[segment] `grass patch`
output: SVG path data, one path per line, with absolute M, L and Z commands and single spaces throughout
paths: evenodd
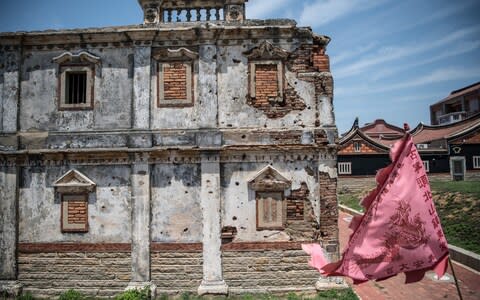
M 444 182 L 432 181 L 431 185 L 433 197 L 437 211 L 441 221 L 442 227 L 446 236 L 448 243 L 452 244 L 470 251 L 480 254 L 480 182 L 476 181 L 456 181 Z
M 430 183 L 432 191 L 440 192 L 444 192 L 457 193 L 467 194 L 480 200 L 480 182 L 476 181 L 431 181 Z
M 363 212 L 363 208 L 360 204 L 360 200 L 361 200 L 358 195 L 346 194 L 340 194 L 339 193 L 338 198 L 339 203 L 353 209 L 358 211 Z

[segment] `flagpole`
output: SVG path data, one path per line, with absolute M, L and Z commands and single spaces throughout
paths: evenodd
M 453 264 L 449 256 L 448 260 L 450 264 L 452 270 L 452 274 L 454 278 L 455 283 L 458 295 L 459 295 L 459 299 L 462 300 L 463 300 L 463 299 L 459 286 L 457 278 L 455 274 Z

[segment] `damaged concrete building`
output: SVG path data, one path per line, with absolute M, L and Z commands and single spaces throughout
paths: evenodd
M 0 33 L 0 258 L 0 278 L 2 289 L 15 292 L 22 289 L 38 296 L 53 296 L 72 288 L 92 295 L 109 296 L 131 287 L 148 285 L 158 293 L 196 292 L 203 294 L 304 291 L 337 286 L 339 281 L 320 277 L 318 272 L 308 266 L 308 257 L 301 249 L 301 242 L 319 242 L 333 259 L 338 257 L 338 240 L 336 183 L 337 133 L 333 111 L 333 82 L 325 50 L 330 38 L 314 34 L 309 27 L 298 27 L 293 20 L 251 20 L 246 18 L 245 0 L 188 0 L 182 1 L 138 0 L 144 15 L 144 24 L 118 27 L 31 32 Z

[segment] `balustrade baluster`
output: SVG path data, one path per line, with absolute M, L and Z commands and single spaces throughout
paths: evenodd
M 219 21 L 220 19 L 220 10 L 222 9 L 217 7 L 216 10 L 216 20 Z
M 169 9 L 168 11 L 167 9 L 168 22 L 172 22 L 172 19 L 173 11 Z
M 196 21 L 201 21 L 201 8 L 196 8 Z
M 187 22 L 193 21 L 192 20 L 191 8 L 187 8 L 186 10 L 186 14 Z
M 181 13 L 182 15 L 182 11 L 179 7 L 176 11 L 177 11 L 176 22 L 180 22 L 181 21 L 180 18 Z
M 208 8 L 206 10 L 206 20 L 209 21 L 211 20 L 211 10 L 212 9 Z

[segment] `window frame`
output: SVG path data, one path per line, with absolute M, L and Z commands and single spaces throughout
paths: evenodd
M 351 175 L 352 173 L 352 163 L 350 162 L 339 162 L 337 163 L 338 173 L 340 175 Z M 348 171 L 344 171 L 346 167 L 347 170 L 348 168 Z
M 157 108 L 168 107 L 172 108 L 177 107 L 187 107 L 194 106 L 195 98 L 195 85 L 194 62 L 191 60 L 173 60 L 168 61 L 158 61 L 157 64 Z M 176 64 L 181 64 L 186 67 L 186 99 L 165 99 L 164 78 L 164 71 L 166 67 L 169 67 Z
M 255 191 L 256 211 L 256 231 L 267 230 L 283 230 L 286 228 L 287 216 L 287 205 L 284 191 Z M 275 220 L 275 223 L 281 223 L 281 225 L 267 225 L 261 218 L 261 212 L 263 212 L 262 206 L 267 198 L 265 197 L 261 197 L 261 195 L 275 195 L 280 196 L 278 200 L 272 197 L 269 198 L 280 202 L 280 220 Z M 277 218 L 278 216 L 278 212 L 279 208 L 277 208 Z
M 61 193 L 61 216 L 60 220 L 61 226 L 61 233 L 85 233 L 89 231 L 89 225 L 88 218 L 89 220 L 88 205 L 88 193 Z M 81 202 L 85 202 L 85 223 L 68 223 L 68 216 L 69 208 L 68 204 L 70 201 Z
M 80 65 L 76 64 L 63 64 L 59 66 L 60 73 L 58 80 L 58 110 L 89 110 L 93 109 L 94 97 L 94 83 L 95 66 L 90 64 L 84 64 Z M 67 94 L 67 73 L 81 73 L 85 72 L 86 74 L 85 99 L 85 103 L 81 103 L 73 104 L 66 103 Z
M 362 146 L 361 142 L 355 141 L 353 143 L 353 149 L 355 153 L 360 153 L 361 151 L 361 146 Z
M 283 61 L 279 60 L 253 60 L 249 62 L 249 93 L 251 98 L 256 98 L 256 71 L 257 65 L 277 65 L 277 80 L 278 96 L 283 104 L 284 100 L 284 88 L 285 84 L 284 67 Z
M 474 156 L 473 155 L 472 160 L 473 169 L 480 169 L 480 156 Z

